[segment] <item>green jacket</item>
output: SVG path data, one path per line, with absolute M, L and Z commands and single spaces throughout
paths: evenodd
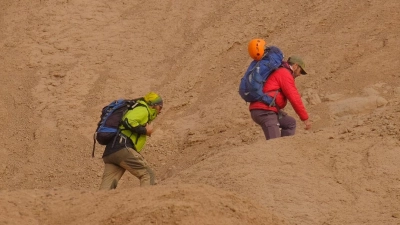
M 131 127 L 145 126 L 152 121 L 157 117 L 157 113 L 155 109 L 149 107 L 145 101 L 139 100 L 139 105 L 134 108 L 135 109 L 130 110 L 123 116 L 122 120 L 128 119 L 127 120 Z M 122 129 L 121 133 L 130 138 L 135 146 L 136 151 L 139 152 L 142 150 L 146 142 L 147 136 L 144 134 L 141 135 L 125 129 L 123 125 L 120 126 L 121 130 Z

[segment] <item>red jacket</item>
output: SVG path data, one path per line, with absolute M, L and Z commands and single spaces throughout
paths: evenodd
M 307 120 L 309 117 L 301 99 L 301 97 L 296 87 L 294 78 L 292 74 L 293 73 L 289 66 L 286 63 L 285 67 L 278 68 L 276 71 L 271 74 L 267 80 L 264 85 L 263 92 L 267 94 L 272 97 L 276 94 L 276 90 L 280 89 L 276 97 L 275 102 L 279 109 L 283 109 L 286 105 L 288 99 L 291 104 L 293 108 L 298 115 L 302 121 Z M 271 107 L 261 102 L 251 102 L 249 108 L 250 110 L 255 109 L 260 109 L 273 111 L 278 112 L 278 109 L 275 107 Z

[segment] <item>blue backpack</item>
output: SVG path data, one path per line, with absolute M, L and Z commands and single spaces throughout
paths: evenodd
M 94 154 L 96 141 L 102 145 L 106 145 L 112 141 L 113 141 L 116 136 L 120 131 L 119 126 L 121 125 L 122 119 L 126 112 L 134 108 L 141 103 L 137 102 L 143 98 L 132 99 L 134 100 L 119 99 L 114 101 L 107 105 L 108 106 L 103 107 L 102 112 L 100 116 L 100 120 L 97 125 L 97 128 L 94 134 L 94 142 L 92 156 L 94 158 Z
M 265 49 L 265 53 L 261 60 L 257 61 L 252 61 L 244 75 L 241 80 L 239 87 L 239 93 L 243 100 L 247 102 L 254 102 L 259 101 L 264 103 L 270 106 L 274 106 L 275 102 L 274 103 L 275 97 L 273 98 L 263 93 L 263 88 L 266 81 L 270 74 L 274 71 L 281 66 L 284 57 L 282 51 L 278 47 L 270 46 Z

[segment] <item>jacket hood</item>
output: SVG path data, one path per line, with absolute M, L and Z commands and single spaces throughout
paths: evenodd
M 157 116 L 157 112 L 155 108 L 154 110 L 154 108 L 149 106 L 145 101 L 141 100 L 139 102 L 147 107 L 149 114 L 149 122 L 153 121 Z

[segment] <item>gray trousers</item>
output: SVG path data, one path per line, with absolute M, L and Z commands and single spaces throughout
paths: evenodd
M 278 116 L 278 114 L 272 111 L 255 109 L 250 111 L 253 121 L 260 125 L 264 133 L 266 140 L 286 136 L 291 136 L 295 134 L 296 126 L 296 121 L 293 117 L 289 116 L 285 113 L 282 112 L 281 116 Z
M 148 165 L 146 161 L 143 156 L 131 148 L 124 148 L 103 158 L 105 165 L 102 181 L 100 186 L 100 190 L 108 190 L 116 188 L 119 181 L 126 170 L 135 176 L 140 180 L 140 186 L 154 185 L 154 174 L 152 170 Z

